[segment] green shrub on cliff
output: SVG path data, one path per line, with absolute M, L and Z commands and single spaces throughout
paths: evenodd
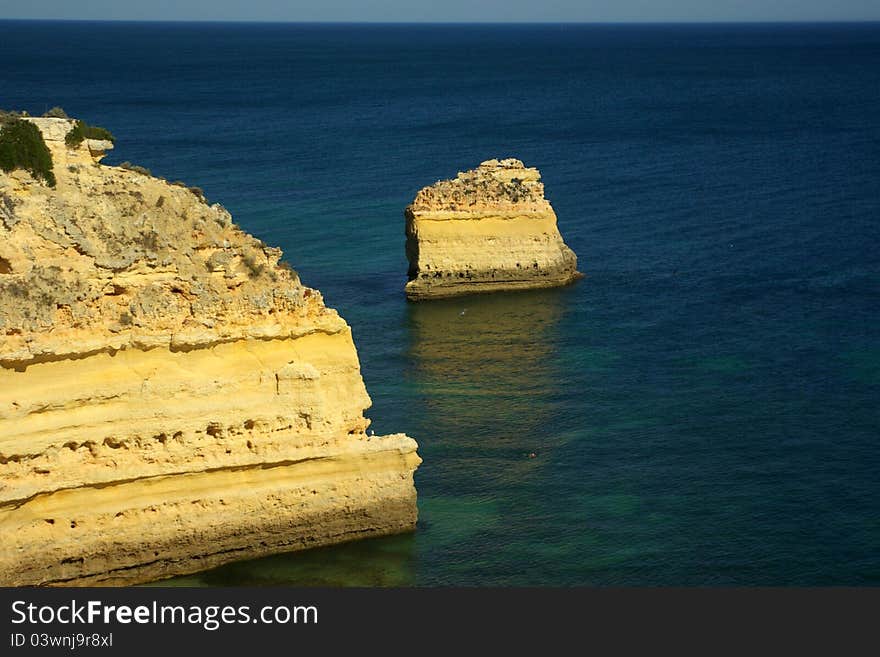
M 106 140 L 111 142 L 115 142 L 115 137 L 106 129 L 101 127 L 89 125 L 81 120 L 77 120 L 73 129 L 66 135 L 65 140 L 68 147 L 73 147 L 77 146 L 85 139 Z
M 4 125 L 22 117 L 27 115 L 20 112 L 9 110 L 4 110 L 0 109 L 0 129 Z
M 56 106 L 43 113 L 43 117 L 68 119 L 69 118 L 63 108 Z
M 129 161 L 125 161 L 117 165 L 121 168 L 128 170 L 148 176 L 152 176 L 151 170 L 145 167 L 133 164 Z
M 16 118 L 2 124 L 0 128 L 0 169 L 8 173 L 16 169 L 24 169 L 28 171 L 37 179 L 42 179 L 50 186 L 54 187 L 56 183 L 51 154 L 43 139 L 41 132 L 33 123 Z

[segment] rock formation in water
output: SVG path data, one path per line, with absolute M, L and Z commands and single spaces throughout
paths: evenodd
M 414 441 L 404 435 L 368 436 L 364 410 L 370 406 L 348 324 L 279 260 L 282 253 L 238 229 L 221 205 L 208 205 L 198 192 L 149 176 L 145 170 L 103 166 L 96 161 L 111 144 L 64 145 L 71 120 L 34 118 L 52 154 L 57 184 L 53 189 L 19 169 L 0 177 L 0 585 L 129 584 L 200 570 L 233 560 L 411 530 L 417 514 L 413 474 L 420 461 Z
M 409 279 L 406 288 L 408 298 L 415 300 L 491 291 L 564 286 L 579 277 L 576 254 L 564 243 L 557 227 L 556 215 L 546 198 L 538 169 L 525 167 L 520 160 L 510 159 L 483 161 L 477 169 L 458 174 L 456 179 L 440 181 L 419 191 L 411 205 L 405 209 Z

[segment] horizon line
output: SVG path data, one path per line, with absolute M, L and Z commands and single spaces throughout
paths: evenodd
M 112 23 L 229 24 L 330 25 L 436 25 L 463 26 L 469 25 L 492 26 L 519 25 L 585 26 L 590 25 L 811 25 L 828 24 L 873 24 L 880 23 L 880 18 L 854 19 L 796 19 L 774 20 L 751 19 L 741 20 L 697 20 L 679 19 L 638 21 L 632 20 L 576 21 L 550 20 L 541 21 L 523 20 L 499 21 L 463 21 L 455 20 L 443 21 L 421 20 L 295 20 L 241 19 L 231 19 L 109 18 L 90 19 L 86 18 L 35 18 L 31 17 L 15 18 L 0 17 L 0 22 L 51 22 L 74 23 Z

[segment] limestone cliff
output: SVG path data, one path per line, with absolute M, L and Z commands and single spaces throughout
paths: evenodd
M 62 119 L 35 119 L 53 156 L 57 185 L 51 189 L 20 170 L 0 175 L 0 585 L 51 584 L 127 584 L 205 569 L 228 561 L 413 529 L 417 515 L 413 473 L 420 462 L 414 441 L 404 435 L 368 436 L 363 411 L 370 406 L 348 324 L 279 260 L 281 252 L 240 231 L 224 208 L 187 189 L 133 170 L 100 165 L 97 161 L 109 145 L 87 142 L 69 150 L 63 139 L 73 122 Z
M 489 291 L 549 287 L 568 284 L 580 276 L 576 269 L 577 259 L 573 251 L 565 245 L 559 232 L 555 213 L 546 198 L 538 169 L 525 167 L 520 160 L 511 159 L 485 161 L 476 169 L 458 174 L 456 179 L 440 181 L 419 191 L 411 205 L 405 209 L 409 279 L 406 288 L 408 298 L 415 300 Z

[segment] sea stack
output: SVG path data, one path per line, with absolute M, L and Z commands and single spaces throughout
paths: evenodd
M 440 181 L 419 191 L 414 200 L 405 210 L 409 280 L 405 288 L 408 299 L 418 300 L 481 292 L 552 287 L 566 285 L 579 278 L 576 255 L 563 241 L 558 229 L 555 212 L 546 198 L 539 171 L 514 158 L 485 160 L 475 169 L 458 174 L 455 179 Z
M 65 144 L 72 120 L 34 119 L 54 160 L 54 188 L 19 169 L 0 176 L 0 585 L 82 585 L 133 584 L 206 569 L 230 561 L 414 529 L 417 513 L 413 473 L 420 462 L 415 441 L 404 435 L 368 436 L 364 410 L 370 406 L 349 325 L 280 260 L 282 253 L 238 229 L 223 206 L 208 204 L 200 190 L 157 179 L 139 167 L 110 167 L 97 162 L 111 143 Z

